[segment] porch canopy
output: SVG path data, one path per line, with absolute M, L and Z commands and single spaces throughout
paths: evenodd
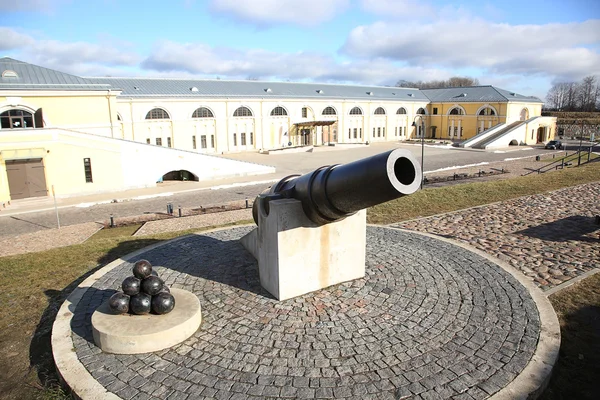
M 329 126 L 334 124 L 338 121 L 336 120 L 330 120 L 326 121 L 311 121 L 295 123 L 296 126 L 301 127 L 310 127 L 325 126 Z

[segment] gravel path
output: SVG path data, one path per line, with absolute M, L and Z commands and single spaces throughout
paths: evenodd
M 144 224 L 133 236 L 149 235 L 154 234 L 206 227 L 226 224 L 239 221 L 252 219 L 252 208 L 224 212 L 200 215 L 178 218 L 168 219 L 156 221 L 151 221 Z
M 600 182 L 596 182 L 537 195 L 530 196 L 431 217 L 426 217 L 397 224 L 393 226 L 426 232 L 462 241 L 505 261 L 533 279 L 544 291 L 595 268 L 600 268 L 600 226 L 595 224 L 594 217 L 600 213 Z
M 46 230 L 14 236 L 15 237 L 3 238 L 0 241 L 0 257 L 42 251 L 82 243 L 99 230 L 101 229 L 102 225 L 92 222 L 80 224 Z

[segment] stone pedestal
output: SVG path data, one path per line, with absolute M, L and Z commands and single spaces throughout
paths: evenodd
M 196 295 L 186 290 L 171 288 L 171 293 L 175 299 L 175 307 L 170 313 L 162 315 L 155 315 L 151 314 L 143 315 L 115 314 L 110 308 L 107 300 L 92 314 L 92 324 L 94 341 L 101 350 L 108 353 L 123 354 L 136 354 L 152 352 L 166 349 L 184 341 L 196 332 L 202 322 L 200 303 Z
M 279 300 L 285 300 L 343 282 L 361 278 L 365 276 L 366 210 L 362 210 L 351 216 L 333 223 L 318 226 L 307 218 L 303 211 L 301 202 L 294 199 L 270 200 L 268 214 L 265 209 L 259 208 L 258 227 L 240 240 L 249 252 L 258 260 L 261 286 Z

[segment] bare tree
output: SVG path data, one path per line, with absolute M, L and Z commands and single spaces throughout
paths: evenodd
M 408 87 L 421 89 L 442 88 L 454 87 L 475 86 L 479 85 L 478 79 L 469 77 L 457 77 L 452 77 L 447 80 L 434 80 L 425 82 L 421 81 L 414 82 L 403 80 L 399 80 L 395 86 L 402 87 Z
M 589 76 L 584 78 L 582 82 L 577 86 L 577 104 L 580 111 L 594 111 L 596 105 L 597 99 L 597 84 L 595 76 Z

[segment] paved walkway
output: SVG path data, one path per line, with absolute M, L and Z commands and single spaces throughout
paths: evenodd
M 124 399 L 213 399 L 316 398 L 372 399 L 433 398 L 482 399 L 498 393 L 509 384 L 513 386 L 505 397 L 527 394 L 549 376 L 548 364 L 552 365 L 559 348 L 555 337 L 549 359 L 537 351 L 537 346 L 546 342 L 548 332 L 558 336 L 558 323 L 548 328 L 546 317 L 528 290 L 512 275 L 488 259 L 453 244 L 414 233 L 379 227 L 367 228 L 367 272 L 365 277 L 282 302 L 275 300 L 260 286 L 256 262 L 237 240 L 252 227 L 240 227 L 187 237 L 147 251 L 133 259 L 117 262 L 89 280 L 91 287 L 83 285 L 80 300 L 64 305 L 54 330 L 53 347 L 76 350 L 74 361 L 63 364 L 63 357 L 73 357 L 72 352 L 58 354 L 57 362 L 68 384 L 86 388 L 98 399 L 112 393 Z M 114 355 L 103 353 L 93 344 L 90 319 L 95 308 L 112 295 L 131 270 L 132 263 L 142 257 L 150 260 L 168 285 L 189 290 L 198 296 L 202 306 L 203 320 L 201 328 L 187 341 L 164 351 L 139 355 Z M 72 343 L 58 344 L 63 335 L 56 333 L 57 325 L 72 327 Z M 540 378 L 533 369 L 518 376 L 535 363 L 545 371 Z M 89 374 L 94 387 L 81 382 Z M 60 320 L 71 315 L 70 325 Z M 81 371 L 75 371 L 76 364 L 82 364 Z
M 595 216 L 600 214 L 600 182 L 596 182 L 537 195 L 529 196 L 441 215 L 423 218 L 397 224 L 393 226 L 435 234 L 467 243 L 510 264 L 532 279 L 544 290 L 551 288 L 591 270 L 600 268 L 600 225 L 595 224 Z

